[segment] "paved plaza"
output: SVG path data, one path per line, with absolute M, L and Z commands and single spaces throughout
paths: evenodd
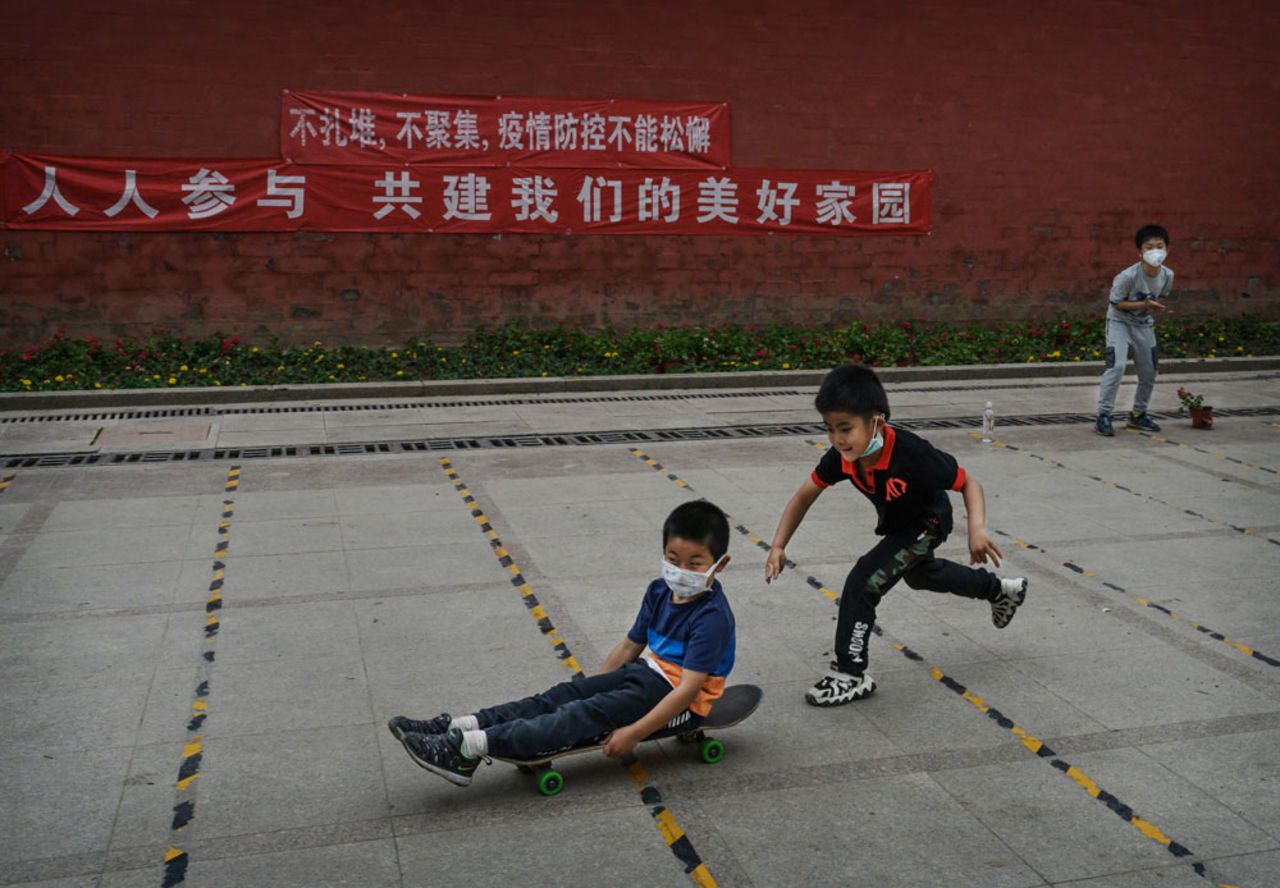
M 838 593 L 852 561 L 873 543 L 874 510 L 848 485 L 822 496 L 787 551 L 797 565 L 771 586 L 763 582 L 764 551 L 784 504 L 820 457 L 812 386 L 421 399 L 410 402 L 288 404 L 287 409 L 138 416 L 0 414 L 1 456 L 0 493 L 0 886 L 155 888 L 181 876 L 189 886 L 686 886 L 1073 886 L 1099 888 L 1280 885 L 1280 389 L 1273 371 L 1162 377 L 1152 411 L 1171 414 L 1179 383 L 1204 393 L 1220 414 L 1211 433 L 1169 417 L 1160 436 L 1123 432 L 1105 440 L 1073 415 L 1092 412 L 1096 379 L 950 381 L 888 385 L 894 417 L 952 453 L 985 486 L 989 526 L 1008 558 L 1001 573 L 1029 577 L 1029 601 L 1006 630 L 994 630 L 986 604 L 896 586 L 885 598 L 870 655 L 876 695 L 834 710 L 807 707 L 802 696 L 829 660 Z M 706 497 L 726 509 L 735 528 L 724 583 L 739 622 L 735 681 L 762 685 L 765 699 L 752 718 L 723 734 L 725 760 L 708 766 L 675 740 L 641 744 L 633 764 L 588 754 L 563 761 L 564 792 L 544 799 L 530 777 L 501 762 L 482 768 L 464 790 L 418 769 L 384 726 L 392 714 L 464 713 L 594 670 L 631 623 L 645 586 L 659 571 L 662 518 L 687 497 Z M 972 425 L 988 398 L 996 404 L 997 441 L 978 441 Z M 956 531 L 939 554 L 967 560 L 959 496 Z

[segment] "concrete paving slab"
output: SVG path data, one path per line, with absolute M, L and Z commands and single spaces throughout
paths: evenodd
M 100 423 L 77 423 L 65 422 L 45 425 L 0 425 L 0 454 L 6 455 L 74 452 L 93 453 L 99 449 L 95 441 L 103 427 Z
M 1276 707 L 1276 696 L 1259 692 L 1226 675 L 1199 662 L 1192 661 L 1173 648 L 1147 648 L 1139 655 L 1124 650 L 1023 660 L 1022 668 L 1029 676 L 1112 729 L 1271 711 Z
M 911 775 L 757 794 L 742 794 L 704 815 L 759 884 L 860 884 L 893 885 L 958 884 L 1001 886 L 1032 886 L 1044 884 L 1038 875 L 940 786 L 925 775 Z M 883 840 L 885 836 L 928 836 L 928 841 L 915 843 L 911 854 L 904 854 Z M 831 812 L 815 819 L 814 810 Z
M 142 563 L 111 564 L 109 571 L 98 565 L 82 566 L 47 566 L 34 559 L 18 564 L 0 586 L 0 614 L 85 612 L 168 605 L 174 602 L 183 562 L 177 560 Z M 207 591 L 208 561 L 203 585 Z
M 243 460 L 239 490 L 226 494 L 227 461 L 21 470 L 0 499 L 0 766 L 0 788 L 11 823 L 90 824 L 84 836 L 40 844 L 40 830 L 0 823 L 20 844 L 10 863 L 17 878 L 156 885 L 201 653 L 216 650 L 195 819 L 183 839 L 193 852 L 188 884 L 435 883 L 441 860 L 473 868 L 477 854 L 527 878 L 567 859 L 592 861 L 590 884 L 688 884 L 625 769 L 597 755 L 567 761 L 565 794 L 544 800 L 515 769 L 495 764 L 463 792 L 418 769 L 384 727 L 391 713 L 461 712 L 540 690 L 569 676 L 433 453 Z M 749 721 L 722 736 L 730 755 L 710 769 L 672 740 L 640 748 L 648 779 L 720 885 L 821 884 L 834 875 L 886 884 L 1178 884 L 1190 870 L 1025 748 L 1014 735 L 929 675 L 934 665 L 1033 735 L 1077 751 L 1068 758 L 1206 859 L 1216 882 L 1266 879 L 1280 847 L 1280 821 L 1268 787 L 1278 671 L 1133 600 L 1167 597 L 1190 618 L 1276 646 L 1271 546 L 1152 501 L 1200 503 L 1265 524 L 1280 481 L 1216 457 L 1126 434 L 1106 442 L 1085 426 L 1001 426 L 1011 443 L 1071 468 L 974 441 L 966 429 L 927 433 L 985 484 L 990 524 L 1046 546 L 1048 554 L 1006 545 L 1008 572 L 1030 575 L 1034 596 L 1007 631 L 993 630 L 986 605 L 895 587 L 881 607 L 887 638 L 871 641 L 878 694 L 857 706 L 817 711 L 802 696 L 828 660 L 837 608 L 804 580 L 811 574 L 838 592 L 851 563 L 874 542 L 872 509 L 850 490 L 820 498 L 788 551 L 801 568 L 765 586 L 762 550 L 735 531 L 725 581 L 740 624 L 735 679 L 761 683 L 766 701 Z M 667 468 L 655 473 L 622 444 L 448 451 L 450 458 L 582 668 L 592 671 L 628 626 L 658 562 L 661 521 L 676 503 L 705 494 L 767 540 L 782 506 L 821 454 L 797 437 L 651 442 L 642 448 Z M 556 403 L 463 405 L 220 417 L 221 432 L 273 445 L 328 429 L 379 441 L 422 419 L 423 434 L 508 434 L 812 419 L 812 387 L 798 395 Z M 896 416 L 975 416 L 983 386 L 962 381 L 891 388 Z M 1093 385 L 994 390 L 998 414 L 1089 410 Z M 1217 451 L 1259 462 L 1277 452 L 1280 436 L 1261 420 L 1234 418 L 1209 438 Z M 220 633 L 211 646 L 202 631 L 223 499 L 234 499 Z M 89 781 L 26 766 L 33 754 L 101 765 Z M 1270 405 L 1275 381 L 1242 380 L 1222 388 L 1243 406 Z M 548 865 L 531 869 L 523 835 L 558 843 Z M 967 558 L 958 497 L 956 532 L 939 554 Z M 1126 481 L 1147 498 L 1113 489 L 1085 474 Z M 1070 558 L 1098 572 L 1090 579 L 1061 567 Z M 925 662 L 906 659 L 887 640 L 908 644 Z M 817 842 L 837 824 L 842 843 Z
M 207 420 L 187 421 L 163 420 L 138 420 L 127 424 L 104 426 L 95 440 L 96 447 L 104 452 L 198 448 L 209 447 L 218 436 L 218 424 Z
M 397 850 L 391 839 L 381 841 L 348 843 L 301 850 L 248 855 L 193 862 L 187 870 L 184 883 L 193 886 L 225 886 L 229 888 L 255 888 L 266 885 L 315 886 L 319 888 L 335 888 L 358 885 L 373 888 L 392 888 L 401 884 L 396 858 Z M 158 868 L 105 873 L 99 888 L 151 888 L 163 880 L 163 872 Z
M 131 527 L 103 527 L 87 530 L 44 533 L 32 540 L 17 567 L 109 566 L 179 560 L 182 556 L 189 529 L 186 524 L 179 526 Z
M 271 733 L 210 739 L 205 745 L 205 777 L 201 778 L 197 817 L 188 829 L 195 839 L 245 835 L 315 825 L 362 821 L 389 815 L 373 724 L 275 731 Z M 251 807 L 244 804 L 246 798 L 255 800 Z
M 0 825 L 6 840 L 0 844 L 0 866 L 47 858 L 104 851 L 107 846 L 132 748 L 93 744 L 73 752 L 66 749 L 51 750 L 29 745 L 14 746 L 6 739 L 0 751 L 0 794 L 7 800 L 0 808 Z
M 638 802 L 616 810 L 537 821 L 398 837 L 396 841 L 403 869 L 410 874 L 404 881 L 405 888 L 418 888 L 474 880 L 481 860 L 484 879 L 496 884 L 532 883 L 563 888 L 588 884 L 607 885 L 634 884 L 637 872 L 650 874 L 648 885 L 686 886 L 689 880 L 671 860 L 671 853 L 659 841 L 646 843 L 635 839 L 655 829 L 648 811 Z M 582 854 L 584 848 L 611 849 L 608 854 Z
M 950 795 L 964 799 L 964 810 L 987 827 L 1016 855 L 1050 884 L 1163 866 L 1173 859 L 1164 846 L 1149 839 L 1078 787 L 1071 779 L 1041 760 L 945 771 L 931 775 Z
M 1263 731 L 1230 736 L 1146 746 L 1142 751 L 1231 810 L 1237 812 L 1255 827 L 1265 831 L 1273 840 L 1280 840 L 1280 794 L 1275 791 L 1280 778 L 1280 765 L 1274 753 L 1280 737 L 1280 731 Z
M 2 503 L 0 507 L 0 533 L 7 535 L 19 529 L 30 507 L 30 503 Z

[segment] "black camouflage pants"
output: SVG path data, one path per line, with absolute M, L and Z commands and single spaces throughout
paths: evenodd
M 1000 586 L 998 576 L 984 569 L 971 567 L 935 557 L 932 552 L 949 536 L 950 528 L 934 517 L 917 530 L 888 535 L 857 561 L 846 579 L 840 601 L 835 644 L 835 659 L 839 670 L 852 674 L 863 674 L 868 664 L 868 644 L 881 598 L 901 578 L 912 588 L 951 594 L 973 599 L 990 600 Z

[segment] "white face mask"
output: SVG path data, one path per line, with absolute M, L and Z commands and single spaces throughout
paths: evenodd
M 875 433 L 868 443 L 868 444 L 861 457 L 870 457 L 882 449 L 884 441 L 882 429 Z
M 709 581 L 719 563 L 713 564 L 706 572 L 700 573 L 679 568 L 664 559 L 662 563 L 662 577 L 670 589 L 677 594 L 686 597 L 697 595 L 704 591 L 709 585 Z
M 1163 249 L 1151 249 L 1144 252 L 1142 256 L 1143 260 L 1149 265 L 1157 268 L 1161 267 L 1167 255 L 1167 251 Z

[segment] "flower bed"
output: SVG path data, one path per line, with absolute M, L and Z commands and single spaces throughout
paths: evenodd
M 1101 360 L 1104 343 L 1104 319 L 1063 317 L 1052 321 L 984 326 L 963 326 L 919 320 L 819 329 L 780 325 L 662 328 L 622 332 L 607 328 L 591 332 L 577 328 L 528 329 L 515 323 L 478 331 L 457 347 L 437 346 L 428 339 L 415 339 L 398 348 L 332 346 L 316 341 L 310 346 L 285 346 L 275 342 L 256 344 L 217 335 L 197 340 L 167 335 L 146 339 L 109 342 L 60 334 L 23 352 L 0 352 L 0 390 L 21 391 L 287 384 L 407 380 L 819 369 L 850 361 L 886 366 Z M 1280 354 L 1280 322 L 1245 318 L 1163 320 L 1157 327 L 1161 358 L 1208 358 Z

